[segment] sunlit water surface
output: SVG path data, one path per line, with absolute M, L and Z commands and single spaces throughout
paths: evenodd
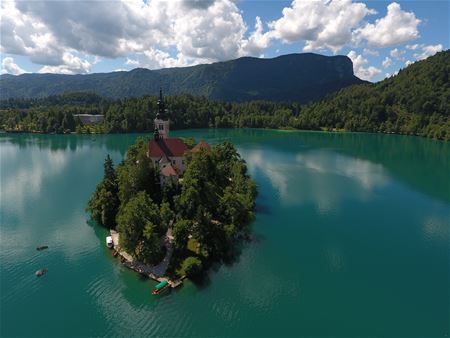
M 137 135 L 70 136 L 42 135 L 0 135 L 1 184 L 0 219 L 1 336 L 352 336 L 444 336 L 449 334 L 449 146 L 445 143 L 413 137 L 363 134 L 339 134 L 253 130 L 192 130 L 173 133 L 179 136 L 191 136 L 213 143 L 229 140 L 236 145 L 258 186 L 257 212 L 251 242 L 245 244 L 237 261 L 214 269 L 202 286 L 187 283 L 179 290 L 157 297 L 150 295 L 153 282 L 142 279 L 119 264 L 105 246 L 105 230 L 89 224 L 84 209 L 89 196 L 102 176 L 103 159 L 109 153 L 117 164 Z M 33 272 L 45 267 L 50 270 L 43 278 L 36 278 Z M 36 251 L 37 245 L 48 245 L 50 249 L 40 252 Z

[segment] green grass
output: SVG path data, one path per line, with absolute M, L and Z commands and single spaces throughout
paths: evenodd
M 198 248 L 199 244 L 198 241 L 192 238 L 188 240 L 187 247 L 188 250 L 191 251 L 196 254 L 198 253 Z

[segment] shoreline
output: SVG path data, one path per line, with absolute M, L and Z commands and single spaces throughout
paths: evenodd
M 157 265 L 153 266 L 148 265 L 138 261 L 135 261 L 132 256 L 120 248 L 119 243 L 119 233 L 112 229 L 111 228 L 110 233 L 113 240 L 113 249 L 117 252 L 122 264 L 128 268 L 144 276 L 157 282 L 161 282 L 167 280 L 171 288 L 175 288 L 181 286 L 186 276 L 182 276 L 181 278 L 174 280 L 165 275 L 166 265 L 164 269 L 164 272 L 160 277 L 156 271 L 164 262 L 168 262 L 170 259 L 172 254 L 169 248 L 167 248 L 167 253 L 165 257 L 162 262 Z
M 299 132 L 326 133 L 333 134 L 376 134 L 391 135 L 406 136 L 417 137 L 436 141 L 449 142 L 449 140 L 428 137 L 417 134 L 410 134 L 390 132 L 374 131 L 354 131 L 339 129 L 328 130 L 327 128 L 323 127 L 319 129 L 306 129 L 284 128 L 280 128 L 276 129 L 272 128 L 258 128 L 246 127 L 242 128 L 236 127 L 231 128 L 186 128 L 173 130 L 174 132 L 188 130 L 198 130 L 221 129 L 236 129 L 241 130 L 245 129 L 252 130 L 264 130 L 275 131 L 284 133 Z M 50 135 L 81 135 L 79 136 L 109 135 L 147 134 L 153 131 L 141 132 L 133 132 L 111 133 L 97 132 L 99 133 L 79 133 L 75 132 L 65 133 L 48 133 L 37 131 L 26 131 L 4 130 L 0 130 L 0 134 L 27 134 Z

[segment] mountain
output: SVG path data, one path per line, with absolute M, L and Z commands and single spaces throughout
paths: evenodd
M 157 95 L 161 86 L 167 95 L 176 95 L 189 94 L 206 97 L 213 100 L 238 102 L 254 100 L 293 101 L 304 103 L 317 100 L 344 87 L 365 82 L 353 75 L 353 64 L 347 56 L 326 56 L 310 53 L 303 54 L 291 54 L 268 59 L 245 57 L 229 61 L 187 67 L 152 70 L 139 68 L 126 72 L 99 73 L 82 75 L 42 74 L 0 75 L 0 99 L 15 98 L 33 98 L 60 94 L 66 92 L 93 92 L 104 97 L 114 99 L 134 97 L 140 97 L 144 95 Z
M 450 50 L 445 50 L 424 60 L 416 62 L 402 70 L 396 75 L 374 84 L 359 85 L 346 88 L 318 102 L 313 103 L 303 108 L 293 127 L 304 129 L 341 129 L 355 131 L 366 131 L 395 133 L 424 136 L 439 139 L 450 140 Z

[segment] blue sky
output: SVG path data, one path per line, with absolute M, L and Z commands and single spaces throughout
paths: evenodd
M 1 43 L 2 73 L 19 74 L 25 72 L 46 72 L 72 74 L 130 70 L 137 67 L 144 67 L 152 69 L 177 66 L 184 66 L 226 60 L 243 56 L 272 57 L 290 53 L 313 52 L 328 55 L 347 55 L 352 59 L 356 76 L 372 81 L 378 81 L 395 73 L 409 64 L 449 48 L 449 1 L 395 1 L 309 0 L 279 1 L 267 0 L 248 1 L 242 0 L 190 0 L 168 1 L 156 0 L 140 1 L 22 1 L 6 0 L 1 3 Z

